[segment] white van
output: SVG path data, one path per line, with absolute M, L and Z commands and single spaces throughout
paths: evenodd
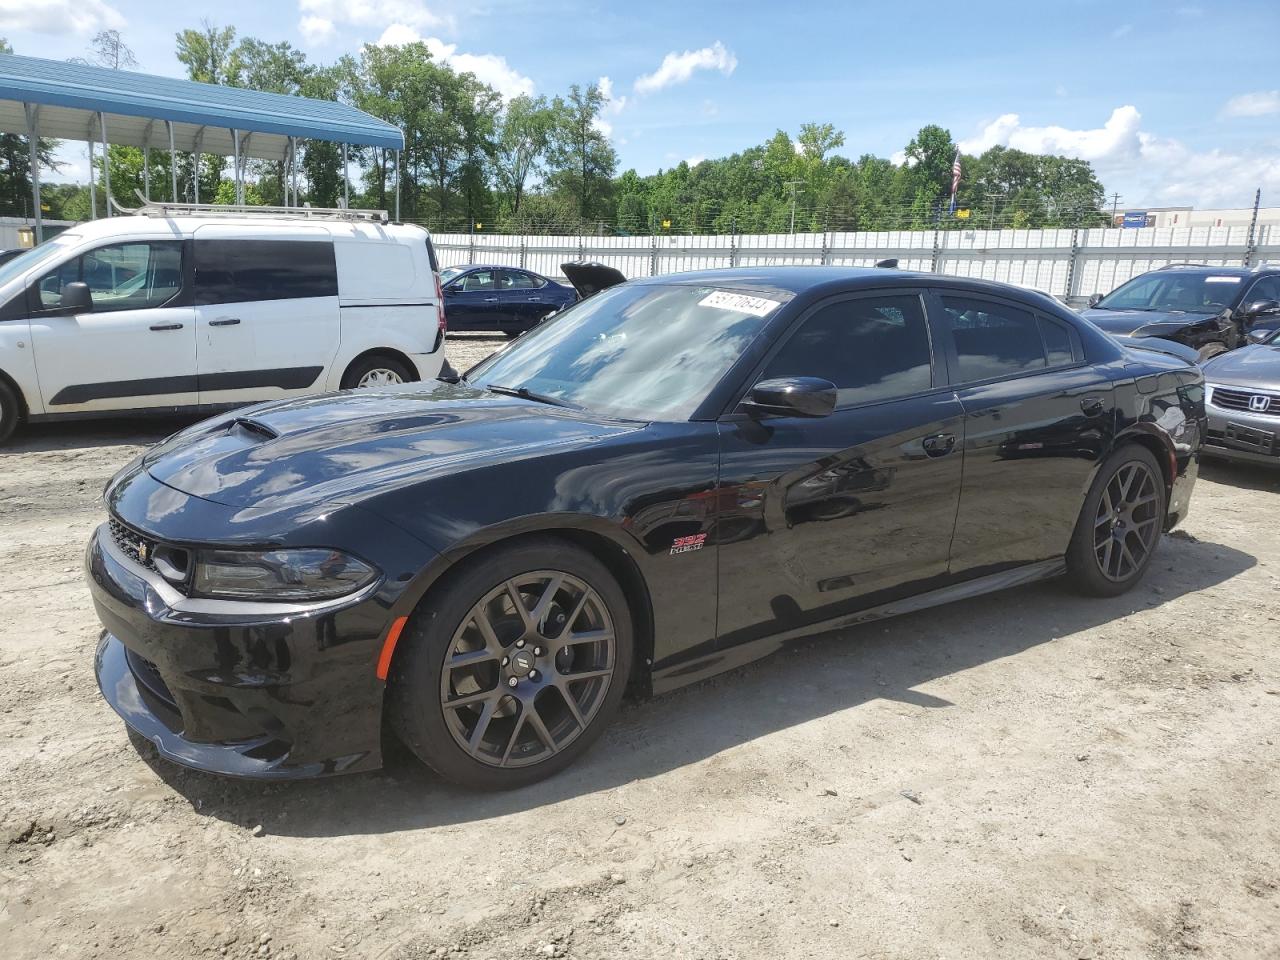
M 82 224 L 0 266 L 0 442 L 9 437 L 18 421 L 215 408 L 337 389 L 434 378 L 442 370 L 445 320 L 434 252 L 426 230 L 340 210 L 329 216 L 301 209 L 294 215 L 187 215 L 162 208 L 148 215 L 124 216 Z

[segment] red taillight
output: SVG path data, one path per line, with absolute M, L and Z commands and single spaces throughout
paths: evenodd
M 444 297 L 442 287 L 438 273 L 434 274 L 435 282 L 435 288 L 437 301 L 438 327 L 439 333 L 444 334 L 447 330 L 447 324 L 444 303 Z

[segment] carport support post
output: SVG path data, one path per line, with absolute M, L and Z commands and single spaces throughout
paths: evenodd
M 172 202 L 176 203 L 179 201 L 177 183 L 176 152 L 173 125 L 171 121 L 166 121 L 169 144 Z
M 203 146 L 205 128 L 202 125 L 197 133 L 195 140 L 195 149 L 193 157 L 193 180 L 194 202 L 197 206 L 200 202 L 199 189 L 200 191 L 200 177 Z
M 234 179 L 235 189 L 235 200 L 237 205 L 242 204 L 240 180 L 240 162 L 239 135 L 238 130 L 233 128 L 231 131 L 233 142 Z
M 109 160 L 109 153 L 107 133 L 105 126 L 105 114 L 100 111 L 98 115 L 103 151 L 104 182 L 106 217 L 110 219 L 113 215 L 111 207 L 111 190 Z
M 395 221 L 400 223 L 401 215 L 401 151 L 396 149 L 395 156 L 396 183 L 395 202 Z
M 144 196 L 149 203 L 150 199 L 151 180 L 150 171 L 150 147 L 148 145 L 143 147 L 144 159 L 144 166 L 143 170 L 144 176 Z
M 349 208 L 349 193 L 348 189 L 349 179 L 348 150 L 348 145 L 344 142 L 342 145 L 342 155 L 344 175 L 343 188 L 343 205 L 344 209 Z
M 37 245 L 43 241 L 43 220 L 42 215 L 39 170 L 39 105 L 24 104 L 30 155 L 30 163 L 35 225 L 34 223 L 35 240 Z
M 291 172 L 293 199 L 294 207 L 301 207 L 298 188 L 298 162 L 296 154 L 297 148 L 297 138 L 293 138 Z

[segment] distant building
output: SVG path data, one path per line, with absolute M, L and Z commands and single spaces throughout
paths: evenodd
M 1249 226 L 1253 213 L 1252 208 L 1216 209 L 1197 210 L 1190 206 L 1180 207 L 1152 207 L 1117 210 L 1113 218 L 1113 226 L 1125 228 L 1156 227 L 1218 227 Z M 1264 207 L 1258 210 L 1258 225 L 1280 224 L 1280 207 Z

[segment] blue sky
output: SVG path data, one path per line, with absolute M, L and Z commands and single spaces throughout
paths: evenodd
M 895 156 L 923 123 L 940 123 L 973 152 L 995 143 L 1089 158 L 1123 205 L 1245 206 L 1261 185 L 1264 202 L 1280 205 L 1280 4 L 1272 0 L 1137 2 L 1133 0 L 1077 0 L 952 3 L 767 3 L 757 0 L 624 3 L 496 0 L 197 0 L 181 4 L 151 0 L 0 0 L 0 31 L 20 53 L 61 59 L 82 54 L 92 33 L 105 26 L 119 28 L 146 72 L 181 75 L 172 40 L 177 31 L 205 19 L 266 40 L 288 40 L 322 63 L 368 43 L 424 39 L 440 55 L 504 91 L 555 95 L 574 83 L 603 82 L 614 97 L 604 119 L 625 168 L 648 173 L 683 160 L 720 156 L 762 142 L 780 127 L 794 134 L 804 121 L 830 121 L 846 133 L 845 154 Z M 83 149 L 67 149 L 69 177 L 84 176 Z

